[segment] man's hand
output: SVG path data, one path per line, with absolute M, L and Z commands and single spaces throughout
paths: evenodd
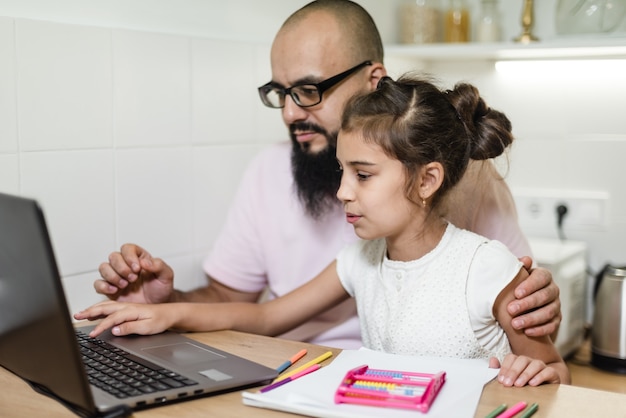
M 100 264 L 99 271 L 102 279 L 94 281 L 94 287 L 97 293 L 105 295 L 110 299 L 122 302 L 147 303 L 156 303 L 169 302 L 173 292 L 173 282 L 174 274 L 172 269 L 161 259 L 152 257 L 145 249 L 133 244 L 124 244 L 119 252 L 110 253 L 109 262 Z
M 515 290 L 516 299 L 508 304 L 507 310 L 513 318 L 512 327 L 519 330 L 523 329 L 525 334 L 532 337 L 548 335 L 552 335 L 554 341 L 561 321 L 561 305 L 559 297 L 559 289 L 552 279 L 552 275 L 547 269 L 541 268 L 531 269 L 532 261 L 531 257 L 524 257 L 520 259 L 530 274 Z

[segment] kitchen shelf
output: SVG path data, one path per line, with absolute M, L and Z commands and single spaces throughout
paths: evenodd
M 452 44 L 439 43 L 418 45 L 404 44 L 386 45 L 385 50 L 387 55 L 391 56 L 416 59 L 426 61 L 484 60 L 530 60 L 553 59 L 585 59 L 626 58 L 626 36 L 567 37 L 546 41 L 523 44 L 511 42 Z

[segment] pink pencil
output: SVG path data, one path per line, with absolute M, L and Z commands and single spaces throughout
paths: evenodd
M 319 364 L 315 364 L 311 366 L 286 378 L 261 389 L 259 392 L 264 393 L 271 390 L 276 388 L 301 377 L 314 371 L 318 370 L 321 366 Z
M 517 414 L 519 412 L 523 410 L 527 405 L 526 401 L 521 401 L 514 405 L 510 408 L 505 411 L 501 414 L 496 417 L 498 418 L 510 418 Z

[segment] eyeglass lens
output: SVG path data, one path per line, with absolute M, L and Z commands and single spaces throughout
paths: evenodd
M 281 108 L 284 106 L 286 94 L 290 94 L 293 100 L 300 106 L 312 106 L 321 102 L 321 95 L 316 85 L 298 85 L 288 89 L 284 89 L 270 86 L 265 92 L 265 97 L 271 107 L 277 107 Z
M 267 106 L 274 108 L 280 108 L 284 107 L 286 94 L 289 94 L 297 105 L 301 107 L 308 107 L 313 106 L 321 102 L 324 91 L 330 88 L 361 68 L 367 65 L 371 65 L 372 61 L 366 61 L 326 80 L 316 84 L 306 84 L 296 85 L 286 89 L 277 85 L 273 85 L 271 82 L 259 88 L 259 92 L 262 102 Z

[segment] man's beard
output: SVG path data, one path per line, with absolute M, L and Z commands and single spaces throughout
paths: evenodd
M 319 126 L 306 123 L 296 123 L 289 126 L 292 142 L 292 154 L 291 158 L 292 170 L 298 196 L 308 214 L 317 220 L 330 210 L 338 205 L 336 194 L 340 186 L 341 176 L 336 158 L 336 151 L 337 133 L 329 133 Z M 300 144 L 295 140 L 294 130 L 305 130 L 314 131 L 323 135 L 327 138 L 328 144 L 326 148 L 316 153 L 308 152 L 309 144 Z

